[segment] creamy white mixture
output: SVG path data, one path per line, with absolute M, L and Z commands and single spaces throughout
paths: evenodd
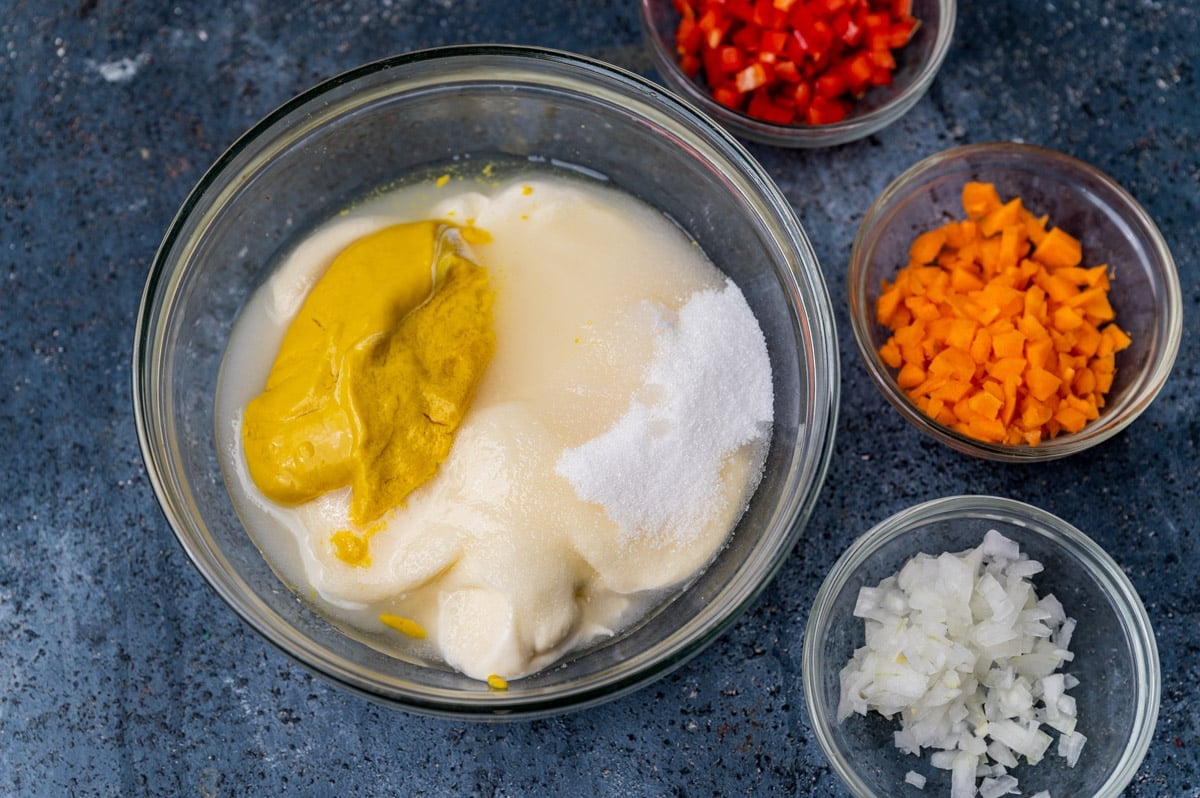
M 231 494 L 252 537 L 285 580 L 365 641 L 392 653 L 440 660 L 475 678 L 514 678 L 542 669 L 570 651 L 633 623 L 668 590 L 692 578 L 717 554 L 757 483 L 770 434 L 772 406 L 770 369 L 763 337 L 741 293 L 662 215 L 625 195 L 584 181 L 533 173 L 491 187 L 470 179 L 408 188 L 382 196 L 325 225 L 297 247 L 242 312 L 230 339 L 217 394 L 218 437 Z M 354 566 L 337 559 L 330 536 L 348 527 L 348 491 L 334 492 L 301 507 L 281 507 L 265 499 L 247 475 L 238 427 L 242 407 L 261 390 L 287 325 L 306 294 L 336 254 L 351 241 L 384 225 L 429 218 L 473 224 L 492 235 L 491 243 L 471 246 L 468 256 L 488 269 L 495 294 L 496 351 L 446 461 L 433 479 L 416 490 L 370 539 L 370 565 Z M 379 621 L 380 612 L 411 618 L 427 630 L 426 640 L 412 641 Z

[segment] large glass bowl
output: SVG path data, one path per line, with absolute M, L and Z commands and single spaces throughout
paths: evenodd
M 783 195 L 738 143 L 707 119 L 648 81 L 591 59 L 537 49 L 487 46 L 446 48 L 396 56 L 340 75 L 287 102 L 240 138 L 203 177 L 171 225 L 150 270 L 136 328 L 133 371 L 135 420 L 147 470 L 164 513 L 188 556 L 225 602 L 253 628 L 291 657 L 334 682 L 389 704 L 422 713 L 485 718 L 540 716 L 603 702 L 641 686 L 682 664 L 727 628 L 772 578 L 804 528 L 822 484 L 832 449 L 839 381 L 831 306 L 813 250 Z M 214 440 L 214 394 L 225 345 L 238 310 L 266 276 L 266 269 L 304 232 L 369 192 L 411 173 L 470 158 L 527 160 L 582 170 L 646 201 L 676 221 L 741 288 L 763 329 L 774 374 L 774 428 L 762 482 L 726 546 L 705 572 L 634 629 L 498 692 L 447 668 L 387 656 L 340 632 L 277 577 L 245 531 L 227 493 Z
M 794 148 L 815 148 L 839 145 L 863 138 L 884 128 L 903 116 L 924 96 L 940 68 L 952 43 L 956 16 L 956 0 L 913 0 L 912 13 L 920 23 L 911 41 L 895 52 L 896 66 L 891 85 L 873 87 L 855 102 L 849 115 L 839 122 L 819 125 L 793 124 L 785 125 L 762 121 L 716 102 L 702 76 L 692 77 L 684 72 L 678 62 L 675 37 L 680 16 L 672 0 L 639 0 L 642 35 L 662 81 L 737 135 L 749 141 Z
M 1181 339 L 1183 311 L 1178 273 L 1167 244 L 1150 216 L 1125 189 L 1093 166 L 1055 150 L 1021 143 L 999 142 L 963 146 L 937 153 L 904 170 L 878 197 L 866 213 L 852 245 L 847 281 L 850 316 L 855 342 L 872 380 L 890 403 L 923 432 L 961 452 L 996 461 L 1031 462 L 1050 460 L 1074 454 L 1103 442 L 1128 427 L 1156 397 L 1171 372 Z M 1116 354 L 1116 376 L 1099 416 L 1078 432 L 1045 439 L 1036 445 L 1005 445 L 977 440 L 929 418 L 897 383 L 896 372 L 883 361 L 879 349 L 892 333 L 876 320 L 875 307 L 884 280 L 892 281 L 907 261 L 909 245 L 918 234 L 952 219 L 962 219 L 961 191 L 967 181 L 992 182 L 1004 200 L 1020 197 L 1025 207 L 1081 240 L 1085 266 L 1108 264 L 1112 276 L 1110 298 L 1118 324 L 1132 338 L 1132 345 Z
M 805 633 L 803 675 L 807 707 L 814 732 L 832 767 L 858 798 L 950 794 L 949 772 L 931 767 L 928 750 L 919 758 L 896 749 L 891 736 L 900 725 L 871 711 L 866 717 L 854 713 L 840 723 L 836 720 L 840 692 L 839 673 L 864 640 L 864 622 L 853 615 L 859 589 L 876 586 L 918 553 L 960 552 L 977 546 L 992 528 L 1019 544 L 1021 551 L 1044 565 L 1044 572 L 1031 577 L 1038 595 L 1055 594 L 1067 615 L 1079 622 L 1069 645 L 1076 658 L 1062 668 L 1081 681 L 1070 693 L 1078 703 L 1078 731 L 1088 738 L 1075 767 L 1068 767 L 1053 746 L 1040 764 L 1014 769 L 1022 795 L 1047 790 L 1056 798 L 1116 798 L 1133 778 L 1152 740 L 1162 688 L 1156 640 L 1143 604 L 1120 566 L 1092 539 L 1062 519 L 1024 503 L 993 496 L 957 496 L 930 501 L 896 513 L 857 539 L 834 565 L 817 594 Z M 923 791 L 904 783 L 909 770 L 928 778 Z

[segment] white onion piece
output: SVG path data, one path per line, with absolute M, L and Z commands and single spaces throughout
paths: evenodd
M 842 670 L 838 720 L 874 711 L 888 718 L 900 716 L 893 743 L 899 750 L 918 756 L 928 748 L 931 766 L 951 772 L 951 798 L 992 798 L 1019 793 L 1017 780 L 1007 772 L 1023 759 L 1037 765 L 1054 741 L 1042 726 L 1059 732 L 1057 752 L 1074 768 L 1087 737 L 1076 731 L 1076 704 L 1067 692 L 1080 682 L 1059 669 L 1075 658 L 1069 647 L 1076 624 L 1053 595 L 1039 597 L 1030 579 L 1044 568 L 1019 550 L 1019 544 L 990 529 L 979 546 L 961 553 L 919 554 L 877 586 L 861 588 L 853 614 L 865 622 L 865 642 Z M 923 789 L 924 777 L 911 772 L 904 781 Z
M 979 794 L 980 798 L 1001 798 L 1001 796 L 1012 794 L 1019 794 L 1017 778 L 1008 775 L 1003 775 L 996 778 L 985 778 L 980 785 L 979 790 Z
M 1059 755 L 1065 757 L 1069 766 L 1073 768 L 1078 761 L 1080 753 L 1087 738 L 1083 735 L 1077 732 L 1071 732 L 1060 737 L 1059 741 L 1058 750 Z
M 920 774 L 910 770 L 905 774 L 905 782 L 919 789 L 923 789 L 926 782 L 926 777 Z

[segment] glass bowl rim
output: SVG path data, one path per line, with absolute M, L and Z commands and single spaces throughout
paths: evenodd
M 846 786 L 859 798 L 873 798 L 874 794 L 836 746 L 829 719 L 823 714 L 815 696 L 823 677 L 820 666 L 829 666 L 821 649 L 824 631 L 832 621 L 832 604 L 861 566 L 880 548 L 907 535 L 913 535 L 927 524 L 961 518 L 991 519 L 1024 528 L 1046 540 L 1075 560 L 1106 593 L 1128 644 L 1134 664 L 1133 680 L 1140 695 L 1129 740 L 1121 751 L 1121 758 L 1098 794 L 1090 798 L 1117 798 L 1133 778 L 1150 747 L 1157 721 L 1162 690 L 1160 661 L 1155 633 L 1144 605 L 1126 573 L 1096 541 L 1064 519 L 1036 506 L 1010 498 L 977 494 L 964 494 L 931 499 L 897 511 L 854 540 L 830 569 L 814 600 L 804 633 L 802 675 L 806 712 L 823 753 Z M 916 544 L 909 557 L 923 551 L 934 554 L 941 553 Z
M 133 341 L 132 396 L 136 431 L 146 470 L 160 510 L 188 558 L 225 604 L 254 631 L 294 661 L 330 681 L 374 701 L 425 715 L 491 720 L 543 717 L 599 704 L 639 688 L 671 672 L 699 653 L 736 621 L 778 573 L 811 516 L 831 461 L 838 406 L 839 366 L 832 304 L 814 251 L 793 209 L 769 175 L 732 135 L 658 85 L 627 70 L 589 57 L 543 47 L 490 44 L 454 45 L 416 50 L 369 62 L 325 80 L 289 99 L 245 131 L 205 172 L 175 215 L 154 257 L 139 304 Z M 537 694 L 521 696 L 495 691 L 467 694 L 394 679 L 387 686 L 360 676 L 356 664 L 297 633 L 261 600 L 224 557 L 202 521 L 189 513 L 190 490 L 175 465 L 166 407 L 164 324 L 175 305 L 181 273 L 190 261 L 178 248 L 199 236 L 190 226 L 221 207 L 219 192 L 253 169 L 253 150 L 265 138 L 279 134 L 277 127 L 320 107 L 333 92 L 396 70 L 388 86 L 404 85 L 403 67 L 434 62 L 467 63 L 481 56 L 506 62 L 537 87 L 563 89 L 567 83 L 576 95 L 602 84 L 636 102 L 639 116 L 704 138 L 703 158 L 724 171 L 732 169 L 753 189 L 759 212 L 786 236 L 779 248 L 787 256 L 771 269 L 780 279 L 780 293 L 796 319 L 798 359 L 808 365 L 809 402 L 801 406 L 802 437 L 786 462 L 788 477 L 763 530 L 766 549 L 760 549 L 720 592 L 729 598 L 703 625 L 690 618 L 648 651 L 626 661 L 640 663 L 615 674 L 598 674 L 570 689 L 542 688 Z M 539 62 L 571 74 L 552 81 Z
M 1073 156 L 1043 146 L 1013 141 L 995 141 L 962 145 L 936 152 L 916 162 L 893 179 L 868 207 L 852 241 L 847 276 L 847 300 L 853 338 L 862 361 L 876 387 L 902 416 L 924 433 L 958 451 L 998 462 L 1045 462 L 1079 453 L 1116 435 L 1133 423 L 1158 395 L 1172 372 L 1182 337 L 1182 296 L 1177 267 L 1163 235 L 1149 214 L 1125 188 L 1095 166 Z M 871 343 L 870 327 L 874 318 L 873 308 L 866 307 L 867 275 L 863 254 L 893 206 L 924 186 L 924 178 L 931 173 L 969 171 L 966 161 L 973 157 L 999 157 L 1017 160 L 1033 159 L 1052 163 L 1068 172 L 1086 176 L 1111 192 L 1125 221 L 1142 233 L 1149 247 L 1153 281 L 1164 296 L 1163 316 L 1158 323 L 1164 334 L 1159 358 L 1146 369 L 1141 388 L 1121 415 L 1104 414 L 1077 433 L 1062 434 L 1033 446 L 1013 446 L 980 441 L 941 424 L 921 412 L 897 383 Z
M 930 54 L 908 86 L 888 102 L 863 114 L 825 125 L 782 125 L 755 119 L 745 114 L 720 105 L 683 73 L 666 43 L 667 32 L 661 31 L 654 25 L 649 7 L 652 0 L 639 0 L 639 17 L 645 42 L 650 50 L 653 62 L 668 86 L 724 125 L 749 140 L 771 145 L 799 148 L 817 148 L 846 144 L 878 132 L 904 115 L 921 99 L 935 79 L 952 45 L 957 13 L 957 0 L 936 0 L 942 20 Z

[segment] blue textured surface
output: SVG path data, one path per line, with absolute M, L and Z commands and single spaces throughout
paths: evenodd
M 684 668 L 647 689 L 597 709 L 550 720 L 497 726 L 431 720 L 387 710 L 336 690 L 288 660 L 242 625 L 196 574 L 160 515 L 143 469 L 132 420 L 129 361 L 140 289 L 160 237 L 201 171 L 244 129 L 295 92 L 359 63 L 412 48 L 466 42 L 527 43 L 578 51 L 646 72 L 633 3 L 364 0 L 300 3 L 156 3 L 149 0 L 81 0 L 60 4 L 11 0 L 0 15 L 0 680 L 0 795 L 251 794 L 597 796 L 845 794 L 811 735 L 799 681 L 801 640 L 809 606 L 828 568 L 851 539 L 898 508 L 960 491 L 995 493 L 1038 504 L 1088 532 L 1127 570 L 1156 627 L 1163 665 L 1163 705 L 1154 742 L 1129 796 L 1200 796 L 1200 511 L 1197 314 L 1200 297 L 1200 99 L 1194 70 L 1200 39 L 1197 7 L 1190 1 L 1011 0 L 961 3 L 956 41 L 931 92 L 903 120 L 867 140 L 823 152 L 752 149 L 791 199 L 818 252 L 835 305 L 843 367 L 843 399 L 835 457 L 807 536 L 775 581 L 732 630 Z M 872 197 L 905 166 L 946 146 L 1012 138 L 1048 146 L 1087 160 L 1123 184 L 1160 225 L 1179 265 L 1186 313 L 1183 344 L 1174 374 L 1159 398 L 1130 429 L 1090 453 L 1037 469 L 973 461 L 919 436 L 872 388 L 850 340 L 843 275 L 852 235 Z

